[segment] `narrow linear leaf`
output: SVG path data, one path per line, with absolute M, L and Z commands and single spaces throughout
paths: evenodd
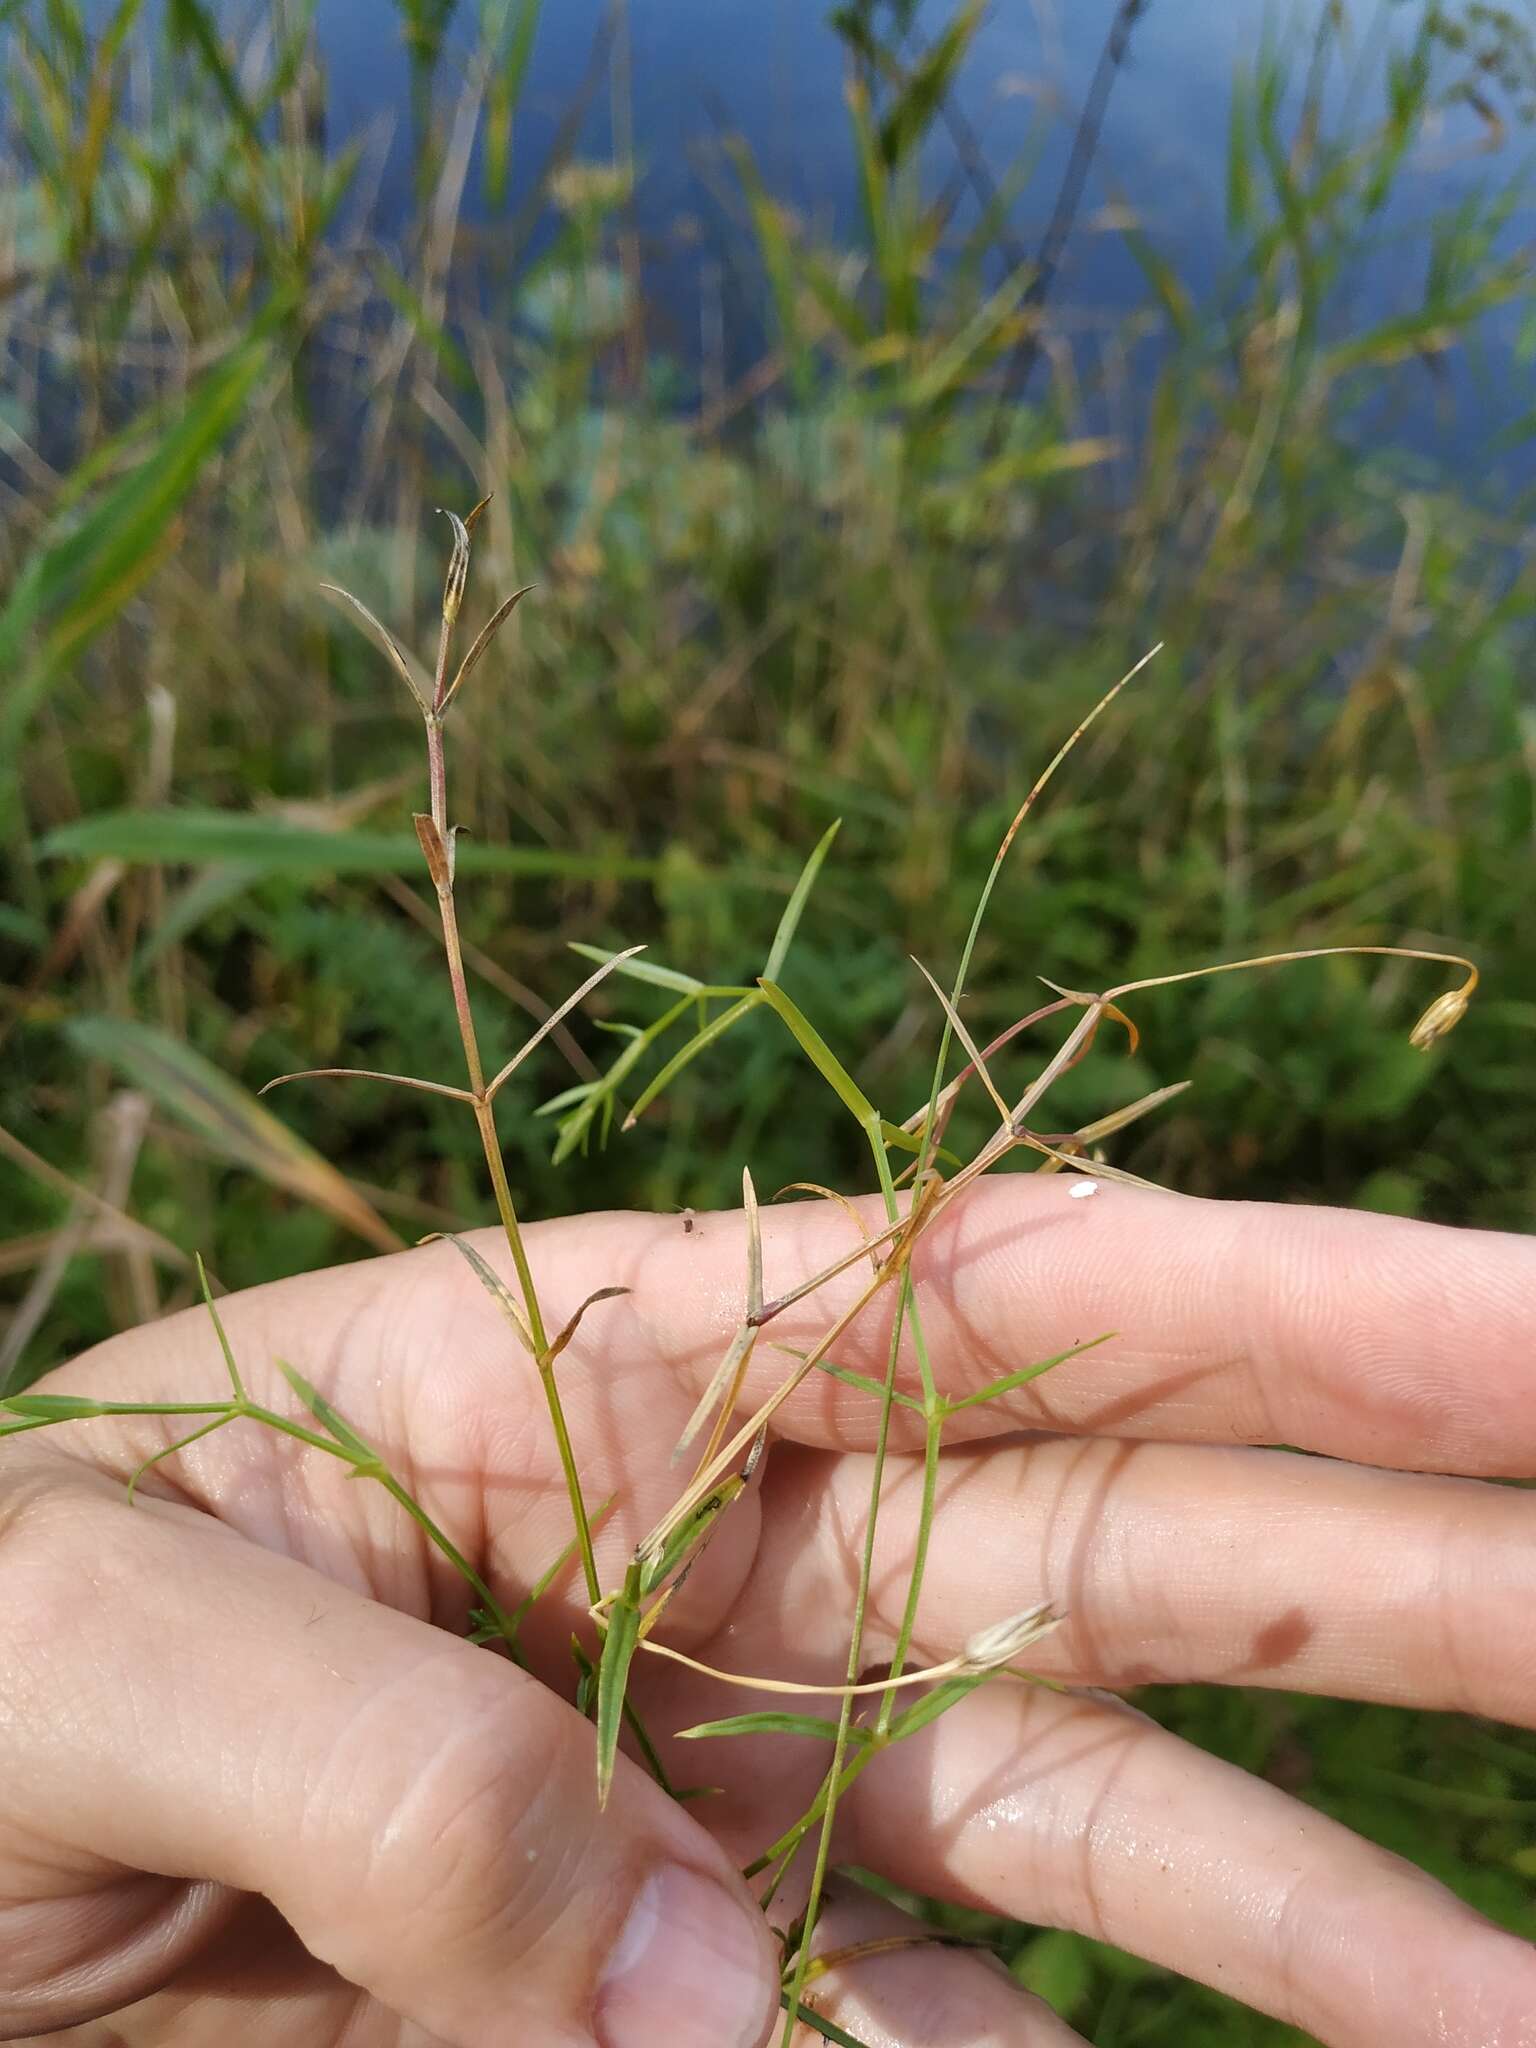
M 837 1723 L 829 1719 L 792 1713 L 762 1712 L 739 1715 L 698 1724 L 678 1731 L 680 1738 L 689 1740 L 764 1733 L 789 1734 L 824 1740 L 836 1740 L 839 1731 Z M 868 1741 L 867 1731 L 853 1725 L 848 1731 L 850 1739 Z
M 427 684 L 417 665 L 363 601 L 341 586 L 323 582 L 318 587 L 329 596 L 345 603 L 359 615 L 372 637 L 391 662 L 425 717 L 431 710 Z
M 149 967 L 193 932 L 212 913 L 243 895 L 260 877 L 260 869 L 235 863 L 214 863 L 190 879 L 168 902 L 140 944 L 132 963 L 133 982 L 141 983 Z
M 1080 1147 L 1096 1144 L 1105 1137 L 1113 1135 L 1186 1091 L 1193 1084 L 1186 1080 L 1155 1090 L 1127 1105 L 1079 1128 L 1071 1134 L 1073 1143 Z M 1062 1163 L 1060 1159 L 1047 1159 L 1038 1170 L 1045 1175 L 1061 1171 Z
M 231 1412 L 213 1418 L 191 1432 L 148 1456 L 135 1467 L 126 1482 L 126 1498 L 129 1505 L 135 1504 L 137 1489 L 144 1476 L 157 1465 L 224 1427 L 237 1417 Z
M 196 1257 L 196 1267 L 201 1294 L 213 1325 L 231 1383 L 235 1401 L 245 1403 L 247 1396 L 227 1333 L 214 1301 L 203 1259 L 199 1253 Z
M 945 1412 L 951 1414 L 986 1403 L 1031 1382 L 1063 1363 L 1080 1356 L 1109 1341 L 1113 1333 L 1106 1333 L 1061 1353 L 998 1379 L 972 1394 L 944 1402 Z
M 809 1020 L 788 995 L 774 983 L 764 978 L 759 984 L 764 999 L 783 1020 L 799 1044 L 857 1121 L 866 1128 L 879 1126 L 881 1120 L 877 1111 Z
M 242 91 L 224 50 L 212 19 L 200 0 L 171 0 L 169 20 L 174 32 L 195 49 L 227 110 L 251 145 L 258 150 L 263 146 L 260 125 L 254 110 Z
M 580 1082 L 535 1107 L 532 1113 L 535 1117 L 554 1115 L 584 1102 L 601 1087 L 601 1082 Z
M 618 1088 L 652 1045 L 659 1041 L 694 1006 L 692 997 L 682 996 L 640 1032 L 610 1026 L 629 1040 L 620 1055 L 601 1077 L 586 1088 L 584 1099 L 562 1120 L 552 1162 L 558 1165 L 579 1146 L 584 1147 L 592 1123 L 601 1113 L 602 1125 L 601 1142 L 606 1143 L 613 1119 Z
M 528 585 L 515 592 L 498 607 L 465 655 L 455 676 L 444 697 L 440 710 L 446 710 L 454 696 L 476 668 L 502 625 L 520 601 L 534 586 Z
M 760 1315 L 763 1305 L 763 1260 L 760 1213 L 754 1184 L 749 1169 L 744 1167 L 742 1174 L 743 1208 L 748 1232 L 748 1273 L 746 1307 L 748 1322 Z
M 750 1357 L 757 1333 L 755 1325 L 743 1323 L 738 1328 L 683 1429 L 672 1452 L 671 1462 L 675 1464 L 683 1457 L 703 1426 L 727 1393 L 731 1391 L 734 1406 L 734 1391 Z
M 725 147 L 740 179 L 761 260 L 773 302 L 780 338 L 788 360 L 790 388 L 801 404 L 811 401 L 814 385 L 814 360 L 801 317 L 802 295 L 800 288 L 801 252 L 798 238 L 791 235 L 786 213 L 770 195 L 749 149 L 739 141 L 728 141 Z
M 552 1364 L 574 1338 L 587 1311 L 597 1303 L 628 1295 L 631 1291 L 627 1286 L 611 1285 L 594 1291 L 579 1306 L 550 1345 L 545 1357 L 545 1365 Z
M 474 389 L 475 371 L 464 351 L 407 278 L 386 253 L 379 251 L 373 255 L 372 274 L 385 296 L 404 318 L 418 344 L 425 343 L 462 388 Z
M 0 1398 L 0 1411 L 25 1419 L 48 1422 L 94 1418 L 106 1413 L 100 1404 L 84 1397 L 56 1395 L 21 1394 Z
M 762 995 L 754 991 L 709 1022 L 677 1052 L 647 1085 L 625 1118 L 623 1128 L 629 1130 L 649 1106 L 689 1063 L 761 1003 Z
M 1019 1144 L 1041 1154 L 1058 1167 L 1066 1167 L 1080 1177 L 1105 1181 L 1161 1192 L 1169 1192 L 1163 1185 L 1101 1160 L 1089 1160 L 1079 1151 L 1063 1151 L 1038 1134 L 1016 1122 L 1013 1135 Z M 1050 1169 L 1043 1167 L 1038 1170 L 1044 1172 Z
M 924 1156 L 925 1150 L 920 1128 L 917 1134 L 882 1118 L 880 1128 L 882 1139 L 890 1147 L 912 1154 L 916 1160 Z M 957 1154 L 945 1147 L 935 1144 L 927 1149 L 926 1157 L 929 1163 L 940 1162 L 955 1170 L 961 1168 L 964 1163 Z M 919 1111 L 917 1116 L 922 1117 L 926 1111 Z
M 231 1405 L 228 1401 L 156 1402 L 117 1402 L 92 1400 L 85 1397 L 19 1394 L 0 1398 L 0 1411 L 25 1413 L 40 1421 L 55 1421 L 133 1416 L 205 1416 L 229 1411 Z
M 597 1740 L 597 1780 L 599 1807 L 606 1807 L 615 1764 L 618 1740 L 623 1718 L 628 1676 L 639 1638 L 640 1614 L 637 1600 L 629 1596 L 629 1586 L 610 1612 L 597 1678 L 596 1730 Z
M 181 506 L 215 447 L 229 430 L 271 359 L 266 342 L 255 334 L 206 374 L 181 403 L 156 417 L 165 429 L 143 459 L 104 491 L 78 521 L 28 559 L 0 616 L 0 650 L 10 662 L 20 650 L 20 635 L 39 624 L 70 648 L 80 643 L 79 621 L 110 616 L 103 602 L 124 597 L 136 584 L 138 572 Z M 273 324 L 273 308 L 259 325 L 263 331 Z M 114 448 L 125 446 L 135 435 L 132 429 Z
M 891 1741 L 899 1741 L 931 1723 L 992 1677 L 989 1671 L 956 1677 L 942 1682 L 893 1719 L 888 1733 Z
M 865 2048 L 865 2044 L 834 2022 L 820 2014 L 802 2000 L 793 2005 L 794 2018 L 837 2048 Z M 790 1993 L 783 1991 L 780 1997 L 780 2004 L 787 2014 L 791 2011 Z
M 763 1310 L 763 1267 L 760 1214 L 755 1188 L 749 1169 L 743 1167 L 742 1182 L 743 1204 L 748 1234 L 748 1270 L 745 1317 L 699 1403 L 695 1407 L 671 1456 L 674 1465 L 688 1448 L 708 1415 L 718 1407 L 715 1423 L 699 1464 L 701 1470 L 711 1462 L 739 1397 L 753 1349 Z
M 1154 1111 L 1189 1089 L 1192 1084 L 1188 1079 L 1157 1089 L 1077 1130 L 1074 1135 L 1080 1142 L 1091 1143 L 1113 1134 Z
M 486 1093 L 492 1099 L 522 1063 L 619 964 L 642 950 L 643 946 L 635 946 L 605 962 L 540 1023 L 538 1027 L 513 1055 L 489 1084 Z
M 982 0 L 967 0 L 919 55 L 879 123 L 879 146 L 885 162 L 894 171 L 922 141 L 950 90 L 983 16 Z
M 455 1086 L 392 1073 L 343 1067 L 328 1067 L 319 1069 L 297 1071 L 277 1076 L 263 1084 L 257 1092 L 259 1098 L 288 1083 L 321 1078 L 359 1078 L 383 1082 L 411 1090 L 439 1095 L 471 1104 L 476 1099 L 469 1091 Z
M 975 1072 L 997 1111 L 1002 1125 L 1010 1128 L 1013 1120 L 1011 1110 L 993 1081 L 983 1055 L 963 1021 L 956 1006 L 923 962 L 912 956 L 915 964 L 928 982 L 940 1004 L 951 1028 L 959 1040 Z
M 637 1595 L 650 1595 L 677 1571 L 688 1568 L 712 1534 L 720 1516 L 741 1496 L 747 1481 L 738 1473 L 723 1481 L 713 1492 L 682 1518 L 658 1546 L 650 1538 L 637 1555 L 635 1566 Z
M 72 822 L 47 836 L 38 849 L 45 857 L 118 858 L 135 865 L 239 863 L 261 873 L 320 876 L 347 873 L 418 874 L 422 855 L 415 834 L 325 830 L 269 815 L 170 807 L 162 809 L 113 811 Z M 457 850 L 459 871 L 599 880 L 653 880 L 660 863 L 616 853 L 566 853 L 551 848 L 490 845 L 468 841 Z
M 553 1561 L 534 1582 L 513 1610 L 509 1618 L 515 1629 L 538 1602 L 545 1596 L 556 1579 L 579 1556 L 580 1538 L 573 1535 Z M 611 1493 L 589 1517 L 589 1528 L 594 1534 L 616 1503 L 617 1495 Z
M 830 1377 L 868 1394 L 879 1401 L 885 1401 L 886 1389 L 880 1381 L 824 1359 L 818 1362 L 818 1369 Z M 924 1410 L 920 1400 L 897 1388 L 891 1395 L 896 1405 L 905 1407 L 920 1415 Z M 804 1357 L 805 1353 L 796 1353 L 797 1356 Z
M 287 1383 L 326 1432 L 354 1458 L 356 1471 L 373 1476 L 385 1476 L 386 1469 L 379 1455 L 299 1371 L 280 1357 L 276 1362 Z
M 916 411 L 946 398 L 972 378 L 983 360 L 1006 342 L 1014 330 L 1011 324 L 1028 290 L 1029 280 L 1025 272 L 1015 270 L 990 294 L 951 337 L 906 381 L 902 394 L 904 403 Z
M 118 612 L 167 553 L 174 540 L 173 523 L 213 455 L 235 426 L 271 361 L 267 335 L 286 310 L 286 301 L 274 298 L 250 336 L 194 386 L 177 409 L 155 416 L 159 437 L 135 467 L 103 487 L 87 511 L 28 557 L 0 610 L 0 671 L 8 680 L 0 710 L 0 822 L 16 801 L 22 740 L 33 715 L 66 670 L 69 660 Z M 75 495 L 68 493 L 59 523 L 67 522 Z M 113 444 L 115 450 L 134 438 L 132 434 Z M 76 476 L 95 477 L 88 465 Z
M 805 863 L 779 922 L 763 972 L 764 980 L 777 982 L 811 891 L 843 821 L 837 819 L 826 831 Z
M 454 1247 L 474 1271 L 531 1356 L 535 1350 L 532 1334 L 522 1309 L 499 1276 L 479 1252 L 461 1236 L 452 1232 L 444 1232 L 444 1239 Z
M 615 954 L 584 942 L 569 942 L 569 949 L 585 958 L 601 964 L 614 963 L 616 971 L 624 977 L 681 994 L 697 997 L 712 995 L 740 996 L 748 991 L 738 988 L 724 989 L 712 988 L 693 977 L 648 961 L 640 961 L 633 958 L 636 948 Z
M 523 0 L 490 78 L 484 122 L 484 187 L 490 211 L 498 214 L 506 205 L 515 112 L 522 95 L 524 78 L 534 50 L 537 29 L 543 10 L 543 0 Z

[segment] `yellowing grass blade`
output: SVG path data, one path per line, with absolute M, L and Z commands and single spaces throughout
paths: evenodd
M 258 1103 L 251 1093 L 181 1041 L 152 1026 L 130 1019 L 89 1016 L 70 1020 L 64 1030 L 77 1049 L 89 1057 L 105 1061 L 142 1088 L 160 1107 L 194 1132 L 213 1153 L 244 1166 L 264 1180 L 325 1211 L 381 1250 L 402 1249 L 404 1243 L 338 1170 Z

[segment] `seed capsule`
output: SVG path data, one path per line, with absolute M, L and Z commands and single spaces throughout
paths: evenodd
M 964 1669 L 971 1672 L 991 1670 L 1009 1662 L 1026 1647 L 1057 1626 L 1062 1617 L 1048 1605 L 1040 1605 L 984 1629 L 973 1636 L 965 1645 L 959 1661 Z
M 1469 991 L 1464 988 L 1443 993 L 1428 1006 L 1410 1033 L 1410 1044 L 1419 1049 L 1427 1049 L 1449 1034 L 1469 1008 Z

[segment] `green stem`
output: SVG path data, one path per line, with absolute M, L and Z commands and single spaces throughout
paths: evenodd
M 501 1608 L 485 1581 L 431 1517 L 395 1476 L 385 1468 L 373 1474 L 383 1487 L 419 1525 L 433 1544 L 476 1594 L 501 1634 L 510 1642 L 515 1636 L 517 1626 Z
M 905 1310 L 910 1301 L 910 1275 L 904 1272 L 888 1351 L 870 1485 L 870 1499 L 855 1599 L 846 1670 L 848 1686 L 856 1685 L 862 1662 L 864 1631 L 889 1436 Z M 790 2048 L 811 1957 L 811 1946 L 822 1900 L 855 1700 L 846 1693 L 841 1702 L 832 1758 L 824 1788 L 820 1831 L 794 1972 L 788 1991 L 788 2008 L 781 2048 Z M 899 1207 L 879 1117 L 874 1113 L 863 1122 L 890 1222 L 898 1220 Z M 865 1748 L 854 1762 L 866 1761 L 873 1751 Z
M 925 1432 L 923 1482 L 918 1529 L 905 1606 L 891 1661 L 891 1677 L 900 1677 L 910 1648 L 924 1579 L 935 1512 L 939 1457 L 945 1411 L 941 1407 L 925 1415 Z M 876 1719 L 876 1728 L 883 1734 L 889 1727 L 897 1705 L 894 1690 L 883 1695 Z M 916 1306 L 913 1301 L 911 1312 L 915 1330 Z
M 885 1745 L 873 1742 L 861 1746 L 836 1775 L 835 1790 L 833 1772 L 829 1771 L 813 1803 L 801 1817 L 772 1844 L 743 1869 L 743 1875 L 749 1879 L 775 1864 L 787 1866 L 807 1834 L 822 1816 L 831 1797 L 840 1798 Z M 766 1907 L 784 1874 L 781 1869 L 775 1873 L 771 1886 L 759 1903 Z
M 128 1503 L 132 1505 L 135 1501 L 137 1489 L 145 1474 L 155 1466 L 191 1447 L 195 1443 L 225 1427 L 236 1418 L 228 1414 L 213 1417 L 186 1435 L 175 1440 L 141 1462 L 129 1477 L 126 1490 Z
M 589 1604 L 595 1604 L 601 1596 L 588 1512 L 553 1365 L 549 1357 L 549 1341 L 535 1292 L 534 1283 L 494 1127 L 494 1114 L 489 1104 L 481 1100 L 475 1108 L 498 1210 L 522 1291 L 538 1369 L 570 1503 Z
M 484 1580 L 427 1512 L 373 1452 L 362 1453 L 247 1399 L 210 1403 L 79 1402 L 53 1415 L 27 1417 L 20 1428 L 44 1428 L 71 1421 L 133 1417 L 205 1417 L 204 1426 L 165 1448 L 138 1468 L 135 1481 L 150 1465 L 183 1450 L 203 1436 L 236 1420 L 252 1420 L 350 1466 L 359 1476 L 374 1477 L 407 1512 L 482 1601 L 500 1630 L 511 1640 L 516 1634 L 515 1623 L 503 1612 Z M 0 1427 L 0 1435 L 13 1432 Z
M 454 1004 L 470 1087 L 476 1097 L 474 1111 L 499 1216 L 522 1293 L 535 1358 L 550 1417 L 567 1490 L 589 1601 L 595 1603 L 601 1595 L 587 1510 L 556 1379 L 549 1358 L 549 1342 L 495 1127 L 494 1112 L 486 1094 L 484 1073 L 468 989 L 453 891 L 452 840 L 447 824 L 445 756 L 441 720 L 433 714 L 426 722 L 434 825 L 447 863 L 447 873 L 438 872 L 435 883 Z M 446 632 L 439 657 L 439 684 L 444 670 L 448 640 Z

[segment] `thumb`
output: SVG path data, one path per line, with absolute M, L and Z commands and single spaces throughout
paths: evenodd
M 504 1660 L 376 1603 L 183 1507 L 148 1501 L 129 1508 L 115 1486 L 51 1458 L 0 1494 L 0 1644 L 4 1644 L 4 1772 L 0 1805 L 0 1952 L 32 1958 L 31 1979 L 18 1984 L 0 1963 L 0 2039 L 81 2017 L 50 2005 L 50 1985 L 91 1983 L 97 2015 L 145 1992 L 141 1942 L 130 1993 L 99 1948 L 103 1868 L 217 1883 L 268 1897 L 314 1956 L 452 2048 L 534 2040 L 554 2048 L 752 2048 L 766 2037 L 778 1994 L 773 1944 L 740 1879 L 705 1833 L 634 1766 L 620 1758 L 607 1811 L 596 1808 L 593 1730 L 570 1707 Z M 4 1922 L 19 1911 L 27 1940 L 16 1948 L 3 1938 Z

